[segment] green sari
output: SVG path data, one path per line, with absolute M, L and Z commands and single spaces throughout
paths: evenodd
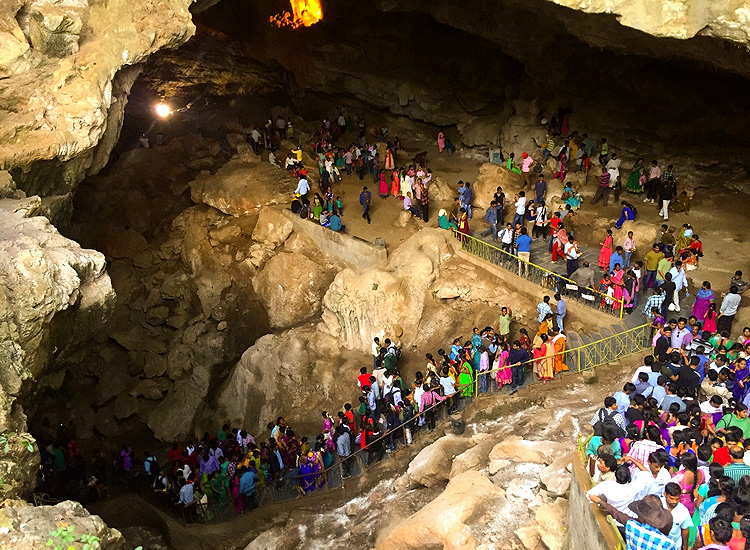
M 642 193 L 643 189 L 640 183 L 640 178 L 642 174 L 644 167 L 644 163 L 636 163 L 633 167 L 631 173 L 628 178 L 626 185 L 627 191 L 633 193 Z

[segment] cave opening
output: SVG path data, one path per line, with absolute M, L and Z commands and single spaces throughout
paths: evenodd
M 747 98 L 750 91 L 746 55 L 736 46 L 703 36 L 686 40 L 654 37 L 619 25 L 613 16 L 584 14 L 545 2 L 508 0 L 491 6 L 478 0 L 418 2 L 329 0 L 323 21 L 307 29 L 276 28 L 267 19 L 285 7 L 283 2 L 222 1 L 194 12 L 197 34 L 180 49 L 157 52 L 143 66 L 129 93 L 122 129 L 106 166 L 77 185 L 68 219 L 60 231 L 85 247 L 104 252 L 117 299 L 112 315 L 90 344 L 65 360 L 66 378 L 41 398 L 32 412 L 31 431 L 43 441 L 42 418 L 73 424 L 82 448 L 114 451 L 125 441 L 142 451 L 193 438 L 228 421 L 246 420 L 260 434 L 282 401 L 303 431 L 318 433 L 317 410 L 351 399 L 351 392 L 334 381 L 370 360 L 359 340 L 329 361 L 313 333 L 320 318 L 323 292 L 345 266 L 338 258 L 317 262 L 304 251 L 311 246 L 303 238 L 271 245 L 258 235 L 259 207 L 289 203 L 296 182 L 286 173 L 278 177 L 265 152 L 257 159 L 246 136 L 270 114 L 292 119 L 298 137 L 279 148 L 284 154 L 300 143 L 311 160 L 320 121 L 345 109 L 354 121 L 361 116 L 370 129 L 386 125 L 405 145 L 398 164 L 408 164 L 416 153 L 429 149 L 428 162 L 436 158 L 433 141 L 443 128 L 460 149 L 453 161 L 440 158 L 441 175 L 453 186 L 459 178 L 475 179 L 490 150 L 501 149 L 505 153 L 538 150 L 546 133 L 539 122 L 569 111 L 572 127 L 599 140 L 604 136 L 627 163 L 654 157 L 676 165 L 698 200 L 716 209 L 746 181 Z M 316 272 L 317 304 L 288 305 L 289 287 L 271 303 L 266 295 L 276 277 L 292 277 L 303 260 Z M 29 193 L 63 194 L 65 186 L 40 185 L 49 166 L 41 163 L 33 169 L 12 172 L 20 188 Z M 467 305 L 461 318 L 419 340 L 411 335 L 415 350 L 440 345 L 459 326 L 469 329 L 475 316 Z M 277 371 L 302 358 L 308 360 L 297 373 L 279 372 L 279 379 L 237 373 L 238 362 Z M 370 241 L 383 237 L 390 252 L 407 239 L 410 228 L 385 229 L 369 236 L 353 222 L 350 226 Z M 591 221 L 581 227 L 583 241 L 596 245 L 600 228 Z M 281 264 L 259 281 L 271 258 L 293 255 L 294 264 Z M 154 105 L 165 100 L 174 111 L 166 119 L 155 116 Z M 406 361 L 403 373 L 410 378 L 418 368 L 418 358 Z M 746 194 L 725 209 L 738 218 Z M 346 209 L 357 209 L 357 195 L 348 189 Z M 207 182 L 220 179 L 224 186 L 211 197 Z M 739 227 L 714 238 L 740 239 Z M 252 157 L 253 172 L 244 171 L 242 156 Z M 308 313 L 283 314 L 291 308 L 310 308 Z

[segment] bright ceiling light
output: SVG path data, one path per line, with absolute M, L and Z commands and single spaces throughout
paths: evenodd
M 165 118 L 171 114 L 172 112 L 171 108 L 166 104 L 162 102 L 155 106 L 155 111 L 157 115 L 162 118 Z

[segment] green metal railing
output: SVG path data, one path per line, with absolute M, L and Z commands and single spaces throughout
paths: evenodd
M 617 315 L 622 320 L 625 307 L 624 300 L 615 298 L 592 288 L 580 288 L 576 282 L 563 275 L 529 261 L 524 260 L 515 255 L 481 239 L 452 230 L 456 238 L 460 241 L 462 250 L 503 268 L 543 287 L 562 294 L 588 306 Z

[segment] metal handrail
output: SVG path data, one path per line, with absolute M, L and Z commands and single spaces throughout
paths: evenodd
M 647 347 L 649 340 L 650 324 L 646 323 L 637 327 L 623 331 L 577 347 L 568 349 L 538 358 L 532 358 L 521 364 L 522 367 L 527 368 L 535 362 L 545 360 L 552 360 L 556 357 L 562 356 L 563 358 L 572 356 L 576 357 L 577 373 L 594 368 L 637 352 Z M 520 365 L 517 363 L 503 366 L 503 367 L 486 371 L 476 371 L 474 379 L 474 388 L 477 393 L 480 386 L 480 377 L 495 375 L 499 372 Z M 586 355 L 589 349 L 599 350 L 603 347 L 609 350 L 612 355 L 611 359 L 603 354 L 592 357 Z M 612 341 L 626 344 L 617 349 L 611 346 Z M 628 348 L 626 339 L 632 335 L 634 336 L 631 340 L 633 348 Z M 586 362 L 582 362 L 582 354 Z
M 487 255 L 477 254 L 463 245 L 467 242 L 471 242 L 474 246 L 491 250 L 502 254 L 515 261 L 529 265 L 543 272 L 549 277 L 553 277 L 569 284 L 580 288 L 580 285 L 571 279 L 547 268 L 538 265 L 530 261 L 525 260 L 492 244 L 473 236 L 462 233 L 455 229 L 451 229 L 455 236 L 461 243 L 462 249 L 479 257 L 486 257 Z M 590 287 L 586 288 L 606 303 L 611 302 L 614 304 L 619 304 L 619 307 L 613 307 L 613 311 L 619 310 L 619 318 L 622 319 L 624 312 L 624 300 L 611 297 L 604 293 Z

